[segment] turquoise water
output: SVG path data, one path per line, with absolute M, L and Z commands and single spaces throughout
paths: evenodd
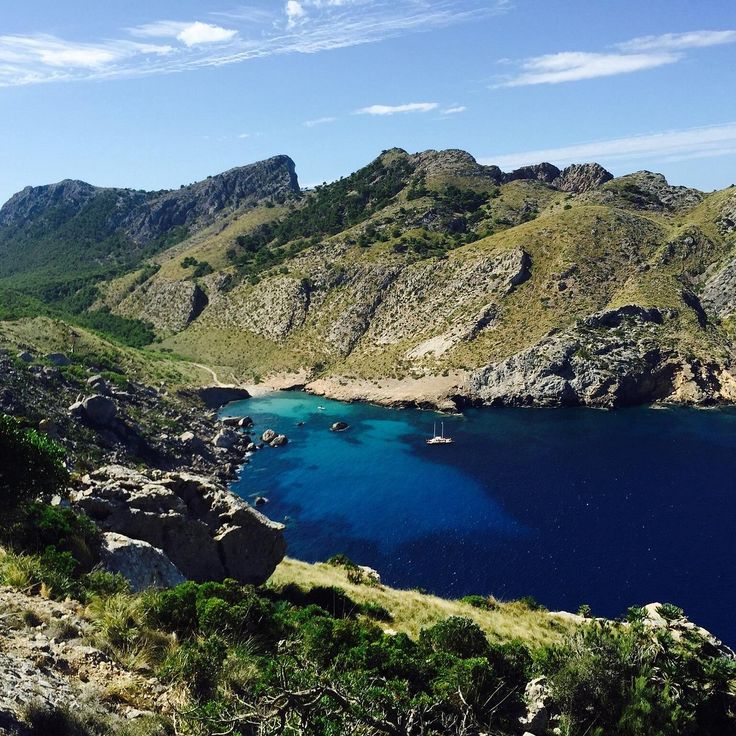
M 422 588 L 453 598 L 474 592 L 509 598 L 532 595 L 550 608 L 572 610 L 587 602 L 598 615 L 617 616 L 629 606 L 658 600 L 678 603 L 695 621 L 736 643 L 734 553 L 736 498 L 736 412 L 641 408 L 609 412 L 589 410 L 473 410 L 460 417 L 443 417 L 431 413 L 334 402 L 298 393 L 279 393 L 229 405 L 222 414 L 247 414 L 254 418 L 258 435 L 269 427 L 290 436 L 288 447 L 257 451 L 232 489 L 247 499 L 261 494 L 270 500 L 263 510 L 270 518 L 286 523 L 289 555 L 313 562 L 339 552 L 379 570 L 386 584 Z M 452 446 L 426 446 L 435 419 L 456 439 Z M 348 421 L 350 429 L 339 434 L 328 430 L 336 420 Z

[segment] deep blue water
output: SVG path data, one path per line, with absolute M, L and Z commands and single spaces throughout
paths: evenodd
M 552 609 L 574 610 L 588 602 L 596 615 L 618 616 L 629 606 L 664 600 L 681 605 L 692 619 L 731 643 L 736 643 L 736 571 L 736 411 L 638 408 L 608 412 L 589 410 L 473 410 L 455 418 L 409 410 L 400 411 L 362 404 L 344 404 L 297 393 L 279 393 L 229 405 L 222 413 L 252 415 L 258 435 L 269 427 L 289 435 L 289 446 L 256 452 L 233 489 L 247 499 L 261 494 L 270 500 L 263 510 L 270 518 L 287 523 L 288 555 L 309 561 L 323 560 L 339 551 L 379 570 L 385 583 L 400 587 L 421 587 L 450 598 L 476 592 L 510 599 L 530 594 Z M 427 446 L 424 441 L 436 419 L 456 441 L 450 446 Z M 342 434 L 328 431 L 332 421 L 347 420 L 351 428 Z

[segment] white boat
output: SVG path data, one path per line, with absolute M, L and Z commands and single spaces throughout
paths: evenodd
M 425 441 L 428 445 L 445 444 L 451 444 L 455 441 L 450 437 L 444 437 L 444 422 L 441 423 L 441 431 L 440 435 L 437 435 L 436 430 L 436 423 L 435 421 L 433 431 L 433 436 Z

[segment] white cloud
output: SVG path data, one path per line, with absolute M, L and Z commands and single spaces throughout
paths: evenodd
M 132 34 L 141 37 L 165 38 L 166 37 L 175 38 L 189 47 L 207 44 L 221 43 L 233 40 L 237 35 L 237 30 L 229 29 L 219 26 L 198 21 L 192 22 L 168 21 L 159 21 L 130 29 Z
M 318 119 L 309 120 L 304 122 L 303 125 L 310 128 L 315 127 L 320 125 L 332 123 L 337 121 L 337 117 L 328 116 L 317 118 Z
M 453 115 L 462 113 L 466 111 L 467 107 L 463 105 L 460 105 L 451 107 L 442 110 L 442 115 Z
M 677 62 L 681 57 L 677 54 L 669 52 L 661 52 L 629 54 L 576 52 L 562 52 L 528 59 L 522 63 L 522 73 L 498 86 L 511 87 L 544 84 L 553 84 L 623 74 L 661 66 Z
M 292 28 L 305 19 L 307 14 L 302 4 L 297 0 L 288 0 L 286 4 L 285 10 L 287 18 L 287 27 Z
M 523 59 L 519 64 L 519 70 L 515 75 L 496 85 L 496 87 L 513 87 L 544 84 L 555 84 L 625 74 L 672 64 L 684 59 L 684 53 L 687 49 L 707 47 L 736 42 L 736 31 L 732 30 L 717 31 L 696 31 L 681 33 L 644 36 L 613 45 L 614 51 L 591 52 L 577 51 L 566 51 Z M 509 59 L 501 59 L 498 63 L 509 64 Z
M 736 42 L 736 30 L 725 30 L 721 31 L 697 31 L 673 34 L 672 33 L 639 37 L 623 43 L 617 44 L 616 48 L 621 50 L 634 52 L 656 50 L 680 50 L 692 48 L 700 48 Z
M 197 21 L 188 26 L 177 35 L 177 39 L 181 41 L 189 47 L 201 44 L 220 43 L 232 40 L 237 34 L 237 30 L 228 29 L 218 26 Z
M 586 161 L 611 162 L 622 162 L 646 160 L 653 161 L 668 161 L 692 159 L 726 155 L 736 152 L 736 122 L 715 125 L 668 131 L 582 143 L 562 147 L 488 156 L 479 159 L 481 163 L 497 165 L 504 169 L 511 169 L 526 165 L 547 161 L 560 165 Z
M 250 133 L 241 133 L 236 136 L 240 139 L 247 139 L 251 137 L 252 137 Z
M 375 116 L 388 116 L 396 114 L 417 112 L 422 113 L 430 112 L 439 108 L 439 103 L 433 102 L 424 102 L 420 103 L 409 103 L 392 106 L 376 104 L 356 110 L 355 114 L 365 114 Z

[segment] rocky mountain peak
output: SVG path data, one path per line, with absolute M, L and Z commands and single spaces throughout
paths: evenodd
M 560 170 L 555 166 L 547 162 L 521 167 L 509 173 L 504 175 L 504 182 L 519 180 L 536 180 L 550 184 L 554 182 L 560 174 Z
M 0 225 L 20 225 L 38 216 L 48 209 L 54 207 L 63 206 L 72 210 L 79 210 L 96 196 L 100 189 L 82 181 L 67 179 L 60 182 L 48 185 L 34 187 L 28 186 L 11 197 L 0 210 Z
M 553 183 L 558 188 L 564 191 L 575 193 L 580 193 L 597 188 L 613 178 L 612 174 L 600 165 L 596 163 L 585 163 L 583 164 L 573 164 L 565 168 Z
M 489 178 L 496 179 L 498 171 L 497 167 L 487 167 L 479 164 L 471 154 L 463 150 L 457 149 L 438 150 L 428 150 L 417 154 L 413 157 L 418 173 L 422 173 L 431 178 L 435 176 L 465 177 L 472 178 Z

